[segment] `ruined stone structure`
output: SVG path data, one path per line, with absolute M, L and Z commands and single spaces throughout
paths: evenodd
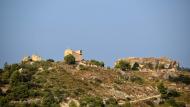
M 121 60 L 128 62 L 132 67 L 134 64 L 134 63 L 138 63 L 139 64 L 139 68 L 140 70 L 147 69 L 155 69 L 153 70 L 158 69 L 174 69 L 174 70 L 178 69 L 179 65 L 180 64 L 176 61 L 169 59 L 165 57 L 156 58 L 152 57 L 147 58 L 131 57 L 127 57 L 129 58 L 124 58 L 117 61 L 115 62 L 117 63 Z
M 32 61 L 36 62 L 34 61 L 41 61 L 42 59 L 40 56 L 36 55 L 33 54 L 31 57 L 29 56 L 24 57 L 22 60 L 22 62 Z
M 31 59 L 32 57 L 32 61 L 41 61 L 42 59 L 40 56 L 36 55 L 32 55 Z
M 70 54 L 74 56 L 75 57 L 75 61 L 79 62 L 83 60 L 82 54 L 82 50 L 79 50 L 75 51 L 71 49 L 66 49 L 64 53 L 64 56 L 66 56 Z

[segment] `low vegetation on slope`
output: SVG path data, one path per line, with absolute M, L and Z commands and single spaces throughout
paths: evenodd
M 185 80 L 177 79 L 182 77 L 180 73 L 179 76 L 170 78 L 167 80 L 163 78 L 161 74 L 145 72 L 139 72 L 136 65 L 133 71 L 129 72 L 124 71 L 117 69 L 105 68 L 103 62 L 91 61 L 94 63 L 100 65 L 96 67 L 86 66 L 82 65 L 83 69 L 78 69 L 79 65 L 72 61 L 68 63 L 62 62 L 55 62 L 51 59 L 45 61 L 33 62 L 31 61 L 14 64 L 5 64 L 4 68 L 0 70 L 0 107 L 42 107 L 78 107 L 80 104 L 80 107 L 114 107 L 147 106 L 158 106 L 171 105 L 175 107 L 181 107 L 181 105 L 189 104 L 188 97 L 188 90 L 189 73 L 183 77 Z M 148 99 L 152 96 L 159 96 L 161 93 L 161 100 L 155 99 Z M 146 99 L 145 101 L 138 101 L 138 99 Z M 159 85 L 161 81 L 165 84 Z M 184 100 L 177 101 L 179 98 Z M 172 84 L 175 84 L 175 87 L 172 87 Z M 156 101 L 160 103 L 153 103 Z

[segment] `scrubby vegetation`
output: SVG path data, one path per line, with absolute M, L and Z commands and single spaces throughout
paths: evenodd
M 129 70 L 131 69 L 131 65 L 129 63 L 122 60 L 120 60 L 115 66 L 115 68 L 118 68 L 124 71 Z
M 190 77 L 186 75 L 180 75 L 177 77 L 170 77 L 169 80 L 173 82 L 180 83 L 178 82 L 183 83 L 189 85 L 190 83 Z
M 64 57 L 64 59 L 65 63 L 68 64 L 75 64 L 75 57 L 72 55 L 70 54 Z
M 100 67 L 104 67 L 104 62 L 95 60 L 90 60 L 90 64 L 95 65 Z
M 136 104 L 130 102 L 136 100 L 143 98 L 160 94 L 164 102 L 157 105 L 151 100 L 139 102 L 138 101 L 137 105 L 153 106 L 156 105 L 157 106 L 168 105 L 176 107 L 181 107 L 188 103 L 188 93 L 184 91 L 180 92 L 174 88 L 168 88 L 169 84 L 173 83 L 184 84 L 181 86 L 189 86 L 188 81 L 189 80 L 188 75 L 184 75 L 180 74 L 176 77 L 172 77 L 169 81 L 165 80 L 160 77 L 154 77 L 151 81 L 147 78 L 153 75 L 150 73 L 144 73 L 138 71 L 139 64 L 135 62 L 132 66 L 125 62 L 120 61 L 116 67 L 123 70 L 123 71 L 116 69 L 111 68 L 107 69 L 104 68 L 104 63 L 100 61 L 92 60 L 90 62 L 98 67 L 91 66 L 79 65 L 73 60 L 72 56 L 66 56 L 63 61 L 56 62 L 52 59 L 44 61 L 35 61 L 37 62 L 30 61 L 13 64 L 5 64 L 4 68 L 0 69 L 0 107 L 58 107 L 63 103 L 61 102 L 68 103 L 69 107 L 78 107 L 78 103 L 82 107 L 129 107 L 136 106 Z M 179 97 L 187 100 L 178 100 Z M 158 84 L 156 91 L 155 84 Z M 134 70 L 139 72 L 129 72 Z M 75 99 L 76 101 L 72 101 L 69 99 Z M 161 84 L 158 80 L 162 80 Z

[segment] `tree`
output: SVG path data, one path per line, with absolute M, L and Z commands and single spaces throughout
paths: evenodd
M 54 62 L 54 60 L 53 59 L 49 59 L 46 61 L 50 62 Z
M 29 97 L 29 90 L 28 92 L 29 89 L 28 84 L 24 83 L 20 84 L 22 83 L 18 84 L 17 86 L 13 86 L 11 89 L 11 93 L 9 94 L 11 98 L 13 98 L 15 100 L 21 100 L 26 98 Z
M 104 67 L 104 62 L 95 60 L 90 60 L 90 63 L 97 66 L 102 67 Z
M 69 65 L 74 64 L 75 64 L 75 57 L 72 55 L 70 54 L 66 56 L 65 55 L 64 60 L 66 64 L 71 64 Z
M 139 70 L 139 64 L 136 62 L 135 62 L 132 68 L 132 70 Z
M 115 65 L 115 68 L 118 68 L 124 71 L 132 69 L 131 68 L 131 66 L 128 62 L 121 60 Z
M 14 71 L 16 72 L 13 72 L 10 78 L 10 83 L 12 86 L 18 84 L 20 81 L 20 73 L 18 71 Z

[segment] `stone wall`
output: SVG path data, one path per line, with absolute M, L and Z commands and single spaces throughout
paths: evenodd
M 66 56 L 70 54 L 74 56 L 76 61 L 79 62 L 83 60 L 82 53 L 82 51 L 80 50 L 75 51 L 70 49 L 66 49 L 64 53 L 64 56 Z
M 129 63 L 131 64 L 129 65 L 133 66 L 134 63 L 138 63 L 139 64 L 139 68 L 140 70 L 145 69 L 154 69 L 152 70 L 157 69 L 178 69 L 179 65 L 179 63 L 178 62 L 165 57 L 156 58 L 152 57 L 146 58 L 133 57 L 130 57 L 126 58 L 120 59 L 117 61 L 115 62 L 117 63 L 121 60 L 123 60 Z
M 36 55 L 33 54 L 31 57 L 29 56 L 24 57 L 22 60 L 22 62 L 33 61 L 41 61 L 42 59 L 40 56 Z

